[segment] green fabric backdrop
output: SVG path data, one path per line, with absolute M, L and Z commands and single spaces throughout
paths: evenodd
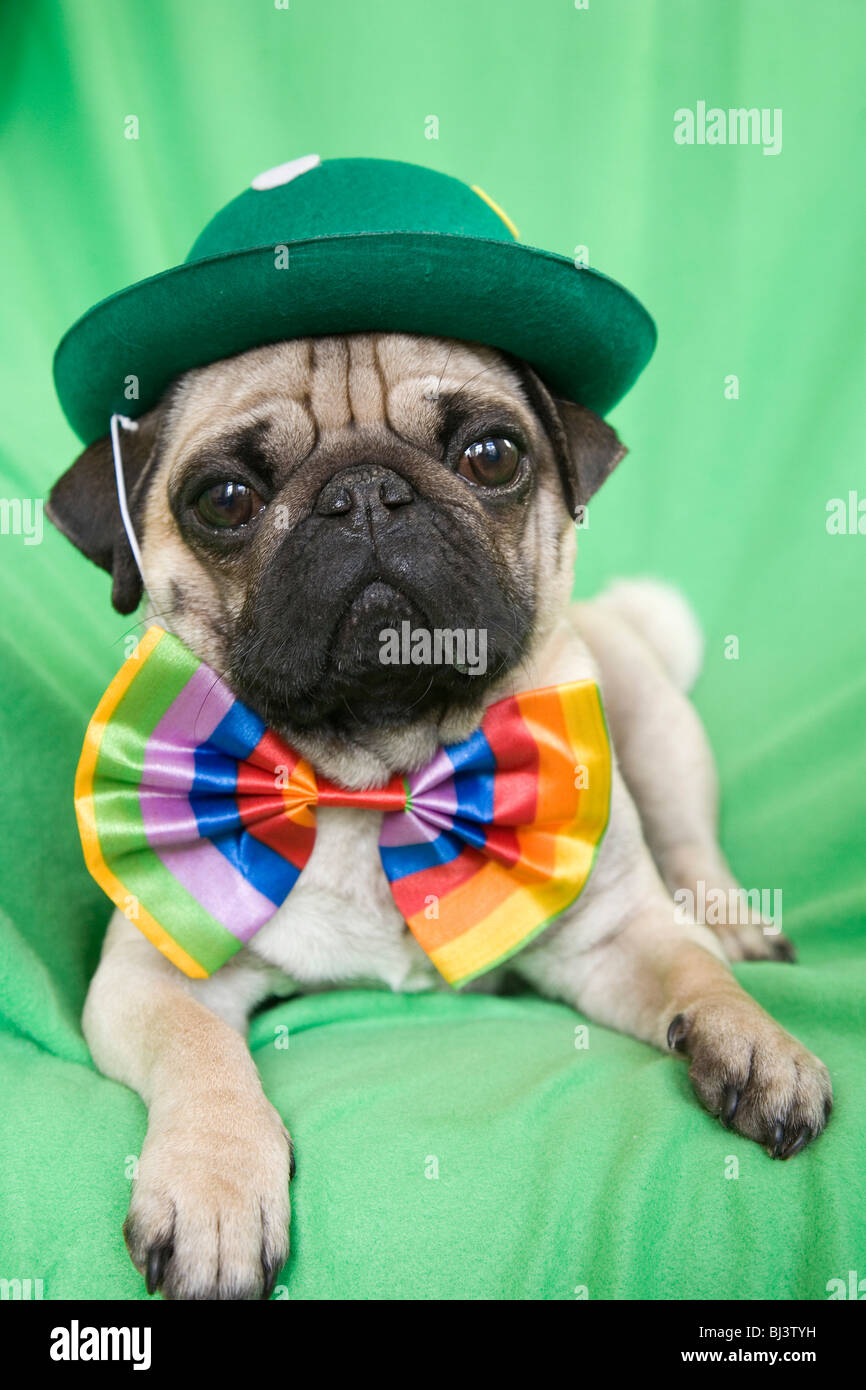
M 298 1147 L 293 1256 L 281 1280 L 293 1298 L 573 1297 L 585 1286 L 591 1298 L 826 1297 L 827 1280 L 866 1269 L 862 1184 L 864 1037 L 866 535 L 827 533 L 827 501 L 864 497 L 862 67 L 866 12 L 860 0 L 592 0 L 585 11 L 566 0 L 381 0 L 371 8 L 351 0 L 213 1 L 36 0 L 0 10 L 2 181 L 0 491 L 4 499 L 40 499 L 77 450 L 51 391 L 50 354 L 70 321 L 102 295 L 180 260 L 210 214 L 261 170 L 300 154 L 385 156 L 426 163 L 481 186 L 513 217 L 525 241 L 567 253 L 587 245 L 591 262 L 632 288 L 658 320 L 659 350 L 646 375 L 612 418 L 633 451 L 589 512 L 576 588 L 586 594 L 616 574 L 652 573 L 679 583 L 697 606 L 708 638 L 707 663 L 696 694 L 722 767 L 724 844 L 745 885 L 779 889 L 801 964 L 739 966 L 740 979 L 830 1065 L 838 1108 L 821 1144 L 785 1166 L 723 1130 L 693 1102 L 684 1065 L 595 1026 L 576 1050 L 573 1014 L 533 998 L 394 997 L 378 992 L 335 993 L 285 1004 L 256 1020 L 252 1035 L 266 1088 L 290 1124 Z M 95 1074 L 80 1031 L 79 1015 L 109 909 L 82 866 L 71 809 L 72 777 L 85 722 L 120 658 L 128 624 L 109 609 L 109 582 L 50 529 L 30 546 L 4 509 L 2 565 L 2 838 L 0 842 L 0 1278 L 42 1278 L 45 1297 L 143 1297 L 120 1240 L 130 1165 L 144 1134 L 144 1108 L 133 1094 Z M 673 112 L 697 104 L 782 109 L 783 151 L 675 144 Z M 123 138 L 127 116 L 139 116 L 139 140 Z M 274 1045 L 280 1024 L 292 1030 L 288 1050 Z

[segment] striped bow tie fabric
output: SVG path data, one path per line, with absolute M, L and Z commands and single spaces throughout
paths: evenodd
M 426 767 L 371 790 L 351 791 L 321 777 L 176 638 L 152 626 L 112 682 L 89 725 L 76 777 L 76 810 L 87 867 L 111 899 L 175 965 L 191 977 L 207 977 L 220 967 L 270 919 L 292 890 L 314 848 L 316 806 L 350 806 L 381 814 L 380 856 L 397 908 L 445 980 L 457 987 L 513 955 L 576 899 L 586 882 L 607 823 L 610 797 L 610 751 L 597 685 L 584 681 L 511 696 L 489 707 L 479 729 L 464 742 L 441 748 Z

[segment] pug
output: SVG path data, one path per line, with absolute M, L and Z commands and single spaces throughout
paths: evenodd
M 529 366 L 487 346 L 398 333 L 360 333 L 280 342 L 182 374 L 124 440 L 123 457 L 131 513 L 147 584 L 147 615 L 180 639 L 324 776 L 349 788 L 372 787 L 424 765 L 440 746 L 468 738 L 490 704 L 510 693 L 592 678 L 601 688 L 614 751 L 609 825 L 586 885 L 576 902 L 508 962 L 526 984 L 609 1027 L 686 1058 L 697 1097 L 721 1122 L 787 1160 L 823 1131 L 831 1108 L 831 1083 L 823 1063 L 760 1008 L 731 975 L 728 960 L 792 959 L 790 942 L 761 921 L 714 927 L 678 912 L 673 895 L 688 889 L 699 903 L 738 887 L 717 841 L 715 773 L 707 739 L 686 693 L 700 666 L 700 632 L 680 595 L 653 581 L 621 583 L 590 602 L 572 603 L 576 518 L 626 452 L 611 426 L 577 402 L 556 399 Z M 445 987 L 396 909 L 377 851 L 379 816 L 353 807 L 322 806 L 313 854 L 283 906 L 232 960 L 204 981 L 182 975 L 119 911 L 113 916 L 83 1014 L 86 1038 L 99 1070 L 138 1092 L 150 1117 L 124 1232 L 132 1261 L 165 1299 L 268 1298 L 288 1253 L 292 1143 L 282 1119 L 265 1097 L 245 1040 L 248 1015 L 268 996 L 374 981 L 401 992 Z M 131 614 L 142 600 L 142 580 L 120 518 L 108 438 L 89 446 L 52 490 L 48 515 L 85 555 L 112 573 L 114 607 Z M 486 632 L 485 663 L 382 663 L 381 633 L 407 622 L 414 628 Z M 495 969 L 469 988 L 499 989 L 504 971 Z

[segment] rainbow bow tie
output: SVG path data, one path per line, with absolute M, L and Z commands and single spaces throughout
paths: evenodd
M 354 806 L 382 813 L 380 857 L 397 906 L 416 938 L 445 979 L 458 986 L 512 955 L 576 899 L 587 879 L 606 826 L 610 794 L 610 753 L 598 689 L 590 680 L 511 696 L 489 707 L 479 729 L 463 743 L 441 748 L 426 768 L 376 789 L 352 792 L 323 779 L 176 638 L 152 626 L 111 683 L 89 726 L 76 777 L 76 809 L 87 867 L 111 899 L 177 967 L 194 978 L 216 971 L 269 920 L 295 885 L 314 847 L 316 806 Z

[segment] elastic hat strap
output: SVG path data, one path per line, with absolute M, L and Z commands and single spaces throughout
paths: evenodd
M 115 413 L 110 416 L 110 434 L 117 492 L 121 516 L 126 534 L 145 589 L 147 588 L 143 568 L 142 557 L 129 512 L 119 436 L 119 426 L 131 432 L 138 431 L 138 422 L 128 417 Z

